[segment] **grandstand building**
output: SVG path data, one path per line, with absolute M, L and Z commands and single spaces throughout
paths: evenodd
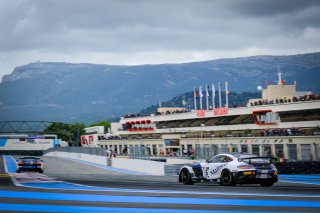
M 121 118 L 119 122 L 111 124 L 111 132 L 108 137 L 101 133 L 97 138 L 93 132 L 83 136 L 82 146 L 99 146 L 120 154 L 130 154 L 130 147 L 145 147 L 150 156 L 171 156 L 194 155 L 199 154 L 198 150 L 206 150 L 210 153 L 215 154 L 219 152 L 242 152 L 260 155 L 267 155 L 289 160 L 320 160 L 320 99 L 318 95 L 307 92 L 296 92 L 296 85 L 285 85 L 279 74 L 279 81 L 277 85 L 268 85 L 266 89 L 260 88 L 262 93 L 261 99 L 249 100 L 247 106 L 234 108 L 223 107 L 210 110 L 199 109 L 190 111 L 186 111 L 180 108 L 176 111 L 169 109 L 160 109 L 158 115 L 140 116 L 128 116 Z

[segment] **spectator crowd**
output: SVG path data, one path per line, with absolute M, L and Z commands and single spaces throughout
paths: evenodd
M 252 102 L 250 103 L 252 107 L 253 106 L 265 105 L 276 104 L 281 104 L 285 103 L 300 102 L 307 101 L 320 100 L 320 95 L 316 94 L 310 94 L 312 95 L 295 96 L 291 98 L 284 97 L 284 98 L 277 99 L 273 100 L 265 100 L 267 99 Z
M 261 136 L 295 136 L 304 135 L 305 133 L 305 132 L 298 128 L 281 128 L 279 129 L 268 129 L 261 132 Z

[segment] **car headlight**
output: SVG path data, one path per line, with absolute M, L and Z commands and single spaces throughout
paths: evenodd
M 271 167 L 273 171 L 273 175 L 278 175 L 278 171 L 275 165 L 273 164 L 271 164 L 270 167 Z

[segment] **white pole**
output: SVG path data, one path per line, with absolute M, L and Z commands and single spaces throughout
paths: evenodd
M 213 110 L 215 107 L 215 90 L 214 83 L 212 83 L 212 104 Z
M 219 81 L 218 85 L 218 89 L 219 99 L 219 108 L 221 108 L 221 83 Z
M 225 88 L 226 98 L 226 106 L 228 109 L 228 92 L 229 94 L 228 87 L 228 83 L 226 80 L 225 84 Z
M 197 97 L 197 94 L 196 87 L 194 87 L 194 109 L 197 110 L 197 99 L 196 101 Z
M 209 89 L 207 84 L 206 86 L 206 107 L 208 111 L 209 109 Z

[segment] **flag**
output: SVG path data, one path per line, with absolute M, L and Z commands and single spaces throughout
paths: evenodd
M 221 99 L 221 84 L 219 81 L 218 85 L 218 89 L 219 101 L 219 108 L 223 107 L 222 106 Z
M 229 94 L 230 93 L 228 89 L 228 86 L 229 84 L 226 80 L 225 84 L 225 88 L 226 94 Z
M 197 97 L 198 95 L 196 87 L 194 87 L 194 109 L 197 110 Z
M 212 84 L 212 107 L 214 110 L 215 106 L 215 87 L 213 82 Z
M 228 87 L 229 84 L 226 80 L 225 84 L 225 88 L 226 100 L 226 106 L 228 109 L 228 96 L 229 92 Z
M 206 85 L 206 107 L 208 111 L 209 109 L 209 95 L 210 97 L 209 92 L 209 87 L 210 86 Z
M 215 97 L 215 87 L 213 82 L 212 85 L 212 96 Z
M 209 90 L 210 86 L 208 85 L 206 85 L 206 96 L 209 97 L 210 95 L 209 94 Z
M 204 109 L 202 107 L 202 98 L 203 96 L 202 87 L 200 84 L 199 88 L 199 92 L 200 102 L 200 109 Z
M 199 95 L 201 99 L 203 96 L 202 90 L 202 86 L 200 86 L 199 89 Z

